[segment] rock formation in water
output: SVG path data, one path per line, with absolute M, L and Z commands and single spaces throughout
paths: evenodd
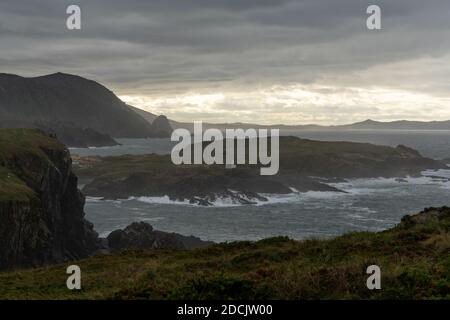
M 184 249 L 192 249 L 204 247 L 213 244 L 212 242 L 204 241 L 196 237 L 190 236 L 184 236 L 174 233 L 170 233 L 154 230 L 152 226 L 144 222 L 135 222 L 128 226 L 122 230 L 116 230 L 110 233 L 107 238 L 109 248 L 113 251 L 120 251 L 130 249 L 161 248 Z
M 152 122 L 152 126 L 154 137 L 165 138 L 170 137 L 172 132 L 172 129 L 170 125 L 169 121 L 166 116 L 162 115 L 160 115 Z

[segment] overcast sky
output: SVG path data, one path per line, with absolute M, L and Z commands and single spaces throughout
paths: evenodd
M 340 124 L 370 119 L 381 120 L 450 120 L 450 1 L 446 0 L 250 0 L 38 0 L 0 0 L 0 72 L 31 76 L 60 72 L 72 73 L 98 81 L 112 90 L 126 102 L 158 114 L 164 114 L 173 119 L 187 121 L 276 123 L 297 124 Z M 82 11 L 82 31 L 69 31 L 66 27 L 66 9 L 69 4 L 78 4 Z M 382 30 L 371 31 L 366 28 L 366 9 L 372 3 L 382 8 Z

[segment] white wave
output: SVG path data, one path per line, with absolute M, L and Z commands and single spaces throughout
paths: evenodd
M 325 191 L 309 191 L 307 192 L 301 193 L 301 195 L 303 198 L 312 199 L 330 199 L 344 196 L 348 196 L 348 194 L 343 192 Z
M 79 150 L 107 150 L 115 148 L 120 147 L 120 145 L 115 145 L 117 146 L 104 146 L 98 147 L 94 146 L 82 147 L 68 147 L 68 149 L 69 151 L 74 150 L 74 151 Z
M 139 218 L 139 221 L 150 222 L 156 222 L 166 219 L 163 217 L 154 217 L 152 218 Z
M 276 204 L 285 203 L 290 203 L 294 202 L 299 201 L 299 194 L 297 193 L 291 193 L 287 194 L 262 194 L 260 195 L 267 199 L 267 201 L 259 200 L 256 201 L 256 205 L 259 206 Z
M 213 207 L 236 207 L 243 206 L 244 204 L 237 202 L 233 198 L 229 197 L 219 197 L 213 201 L 209 201 L 211 202 Z
M 292 192 L 288 194 L 270 194 L 262 193 L 261 196 L 267 199 L 267 201 L 257 199 L 249 198 L 235 190 L 228 190 L 237 196 L 252 203 L 251 205 L 261 206 L 285 203 L 307 202 L 310 203 L 316 200 L 342 201 L 346 198 L 351 199 L 358 196 L 379 193 L 393 193 L 400 194 L 409 192 L 407 188 L 416 185 L 417 186 L 435 185 L 441 188 L 450 189 L 450 181 L 446 180 L 444 175 L 450 175 L 450 170 L 443 170 L 439 171 L 429 171 L 423 172 L 431 175 L 424 175 L 419 177 L 393 178 L 365 178 L 351 179 L 345 182 L 335 183 L 331 183 L 330 185 L 345 192 L 323 191 L 317 191 L 299 192 L 296 188 L 290 187 Z M 176 205 L 205 207 L 196 203 L 190 203 L 189 200 L 172 200 L 167 196 L 155 197 L 144 196 L 136 197 L 129 197 L 128 199 L 116 200 L 115 204 L 121 204 L 121 201 L 129 201 L 133 200 L 149 204 L 172 205 Z M 237 207 L 247 205 L 232 197 L 226 196 L 210 199 L 203 199 L 211 203 L 211 207 Z M 87 202 L 112 201 L 97 197 L 87 197 Z M 440 176 L 444 179 L 437 179 L 433 176 Z
M 440 169 L 438 170 L 427 170 L 422 172 L 422 175 L 427 176 L 434 176 L 439 177 L 446 178 L 450 179 L 450 170 L 446 169 Z
M 367 207 L 352 207 L 352 209 L 353 209 L 360 213 L 361 214 L 365 215 L 374 214 L 378 212 Z
M 92 146 L 88 146 L 87 149 L 92 150 L 107 150 L 115 148 L 120 147 L 120 145 L 115 145 L 117 146 L 104 146 L 98 147 Z
M 118 199 L 114 200 L 108 199 L 104 199 L 104 197 L 98 197 L 86 196 L 86 198 L 85 198 L 87 203 L 96 203 L 105 202 L 112 203 L 117 206 L 118 205 L 122 204 L 123 201 L 127 199 Z
M 419 177 L 411 178 L 409 177 L 405 180 L 407 180 L 409 184 L 416 185 L 435 185 L 440 187 L 441 188 L 446 189 L 450 189 L 450 170 L 437 170 L 436 172 L 430 171 L 423 172 L 422 174 L 426 173 L 426 175 Z
M 96 197 L 86 196 L 86 202 L 91 203 L 99 202 L 103 200 L 105 198 L 101 197 Z
M 183 205 L 193 205 L 186 201 L 178 201 L 172 200 L 168 197 L 170 196 L 154 197 L 141 196 L 139 197 L 130 197 L 126 200 L 134 200 L 145 203 L 154 204 L 164 204 Z
M 450 181 L 446 180 L 445 175 L 450 175 L 450 170 L 443 170 L 439 171 L 425 171 L 426 175 L 420 177 L 392 178 L 383 178 L 351 179 L 345 182 L 329 184 L 345 192 L 321 191 L 317 191 L 299 192 L 296 188 L 290 187 L 292 192 L 288 194 L 259 194 L 263 197 L 267 199 L 267 201 L 257 199 L 249 198 L 234 190 L 229 191 L 248 201 L 253 203 L 252 205 L 261 206 L 285 203 L 306 202 L 310 203 L 316 200 L 327 200 L 332 201 L 344 198 L 352 199 L 355 196 L 368 195 L 376 193 L 386 193 L 393 192 L 400 194 L 407 192 L 409 186 L 435 185 L 444 189 L 450 189 Z M 190 203 L 189 200 L 171 200 L 168 195 L 159 197 L 144 196 L 136 197 L 129 197 L 128 199 L 110 200 L 105 200 L 101 197 L 86 197 L 86 201 L 92 203 L 103 201 L 113 202 L 114 204 L 119 205 L 124 201 L 129 201 L 133 200 L 150 204 L 191 206 L 200 207 L 205 207 L 196 203 Z M 224 196 L 213 199 L 204 199 L 211 203 L 211 207 L 236 207 L 248 205 L 239 202 L 238 200 L 228 196 Z M 440 176 L 444 179 L 437 179 L 433 176 Z
M 294 188 L 295 187 L 290 187 L 292 192 L 288 194 L 260 194 L 264 197 L 269 201 L 258 201 L 258 205 L 274 204 L 279 203 L 287 203 L 304 202 L 305 200 L 324 199 L 334 199 L 340 197 L 347 196 L 348 194 L 344 192 L 330 191 L 313 191 L 301 192 Z
M 261 196 L 267 199 L 267 201 L 256 199 L 251 199 L 247 197 L 241 195 L 241 199 L 242 198 L 251 202 L 255 204 L 249 204 L 258 206 L 271 204 L 291 202 L 299 200 L 299 195 L 295 193 L 291 193 L 289 194 L 282 195 L 276 194 L 261 194 Z M 142 196 L 140 197 L 131 197 L 126 200 L 130 201 L 133 200 L 145 203 L 153 204 L 174 205 L 192 206 L 199 207 L 205 207 L 195 203 L 191 203 L 187 200 L 182 201 L 172 200 L 167 196 L 159 197 L 146 197 Z M 241 203 L 237 200 L 231 197 L 218 197 L 214 200 L 206 199 L 211 203 L 211 207 L 238 207 L 248 205 Z
M 195 203 L 191 203 L 187 200 L 182 201 L 178 200 L 171 200 L 169 196 L 155 197 L 148 197 L 143 196 L 139 197 L 131 197 L 126 200 L 133 200 L 145 203 L 151 204 L 174 205 L 190 206 L 199 207 L 205 207 Z M 232 202 L 232 198 L 228 198 L 222 197 L 223 198 L 218 198 L 213 201 L 207 200 L 212 204 L 211 207 L 229 207 L 240 206 L 243 204 Z
M 357 195 L 366 195 L 374 193 L 381 193 L 393 191 L 397 192 L 401 192 L 401 190 L 408 186 L 418 186 L 435 185 L 446 189 L 450 188 L 450 181 L 446 179 L 446 175 L 450 175 L 450 170 L 442 170 L 440 171 L 425 171 L 426 175 L 418 177 L 392 178 L 365 178 L 351 179 L 345 182 L 330 184 L 331 185 L 350 194 Z

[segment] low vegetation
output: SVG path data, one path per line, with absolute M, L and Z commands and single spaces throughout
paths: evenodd
M 347 234 L 331 240 L 312 239 L 303 241 L 296 241 L 282 237 L 267 239 L 256 242 L 240 242 L 217 244 L 204 249 L 190 251 L 176 250 L 157 250 L 127 251 L 119 254 L 95 257 L 75 262 L 82 269 L 82 290 L 69 291 L 66 287 L 66 264 L 43 268 L 0 273 L 0 298 L 7 299 L 450 299 L 450 208 L 430 208 L 415 216 L 406 216 L 397 227 L 380 233 L 359 232 Z M 381 290 L 368 290 L 366 286 L 366 268 L 373 263 L 381 267 Z

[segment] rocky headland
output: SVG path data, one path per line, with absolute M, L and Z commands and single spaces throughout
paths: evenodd
M 323 191 L 343 192 L 332 185 L 347 179 L 364 178 L 420 176 L 422 171 L 430 169 L 434 170 L 448 168 L 442 162 L 423 157 L 416 150 L 403 146 L 394 147 L 381 146 L 363 143 L 314 141 L 292 137 L 280 137 L 280 172 L 273 176 L 260 176 L 258 166 L 242 165 L 230 170 L 220 165 L 173 165 L 169 155 L 128 155 L 113 157 L 99 157 L 79 158 L 75 169 L 78 175 L 89 182 L 82 188 L 85 195 L 109 199 L 126 199 L 132 197 L 158 197 L 167 196 L 172 200 L 207 206 L 213 205 L 216 200 L 224 200 L 237 204 L 254 204 L 267 201 L 266 194 L 288 194 L 294 192 Z
M 97 82 L 75 75 L 59 73 L 36 77 L 22 77 L 17 75 L 0 73 L 0 128 L 37 128 L 56 134 L 61 142 L 70 147 L 96 147 L 118 145 L 114 138 L 157 138 L 170 136 L 172 129 L 167 118 L 163 116 L 155 117 L 154 122 L 149 122 L 131 107 L 122 101 L 110 90 Z

